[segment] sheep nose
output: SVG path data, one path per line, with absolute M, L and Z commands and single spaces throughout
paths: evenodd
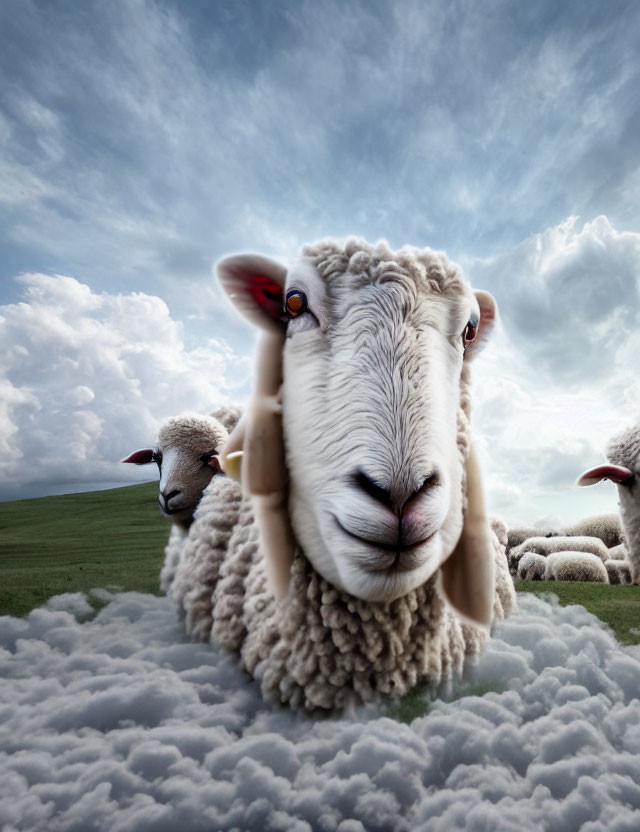
M 175 489 L 168 493 L 162 492 L 161 491 L 161 495 L 164 502 L 165 509 L 168 510 L 170 509 L 170 502 L 172 498 L 176 497 L 181 494 L 181 490 Z
M 438 475 L 434 472 L 425 477 L 421 485 L 417 490 L 413 491 L 394 488 L 393 490 L 382 487 L 364 472 L 360 470 L 355 476 L 355 483 L 368 495 L 391 511 L 401 520 L 404 514 L 408 511 L 432 488 L 438 483 Z

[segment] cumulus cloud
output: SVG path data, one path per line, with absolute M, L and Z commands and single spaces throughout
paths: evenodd
M 1 426 L 0 493 L 10 497 L 38 484 L 115 482 L 124 480 L 134 472 L 121 466 L 118 460 L 138 447 L 152 445 L 157 427 L 164 418 L 186 410 L 205 412 L 220 404 L 238 400 L 245 392 L 250 370 L 249 359 L 236 355 L 224 340 L 211 338 L 189 348 L 180 322 L 173 319 L 164 301 L 142 293 L 120 294 L 98 293 L 72 277 L 31 274 L 19 278 L 24 301 L 0 307 L 0 350 Z M 150 477 L 150 468 L 137 474 Z
M 589 223 L 572 217 L 491 258 L 467 263 L 467 270 L 474 284 L 494 292 L 501 311 L 501 326 L 494 342 L 475 366 L 476 426 L 481 434 L 493 508 L 512 520 L 530 522 L 539 516 L 569 521 L 592 512 L 616 510 L 616 490 L 604 484 L 591 489 L 572 489 L 580 472 L 603 460 L 608 438 L 640 420 L 640 394 L 634 354 L 640 328 L 640 234 L 618 231 L 604 215 Z
M 233 658 L 213 645 L 187 643 L 168 599 L 130 593 L 113 596 L 100 593 L 110 603 L 92 620 L 85 620 L 90 608 L 86 595 L 60 596 L 24 619 L 0 617 L 0 825 L 9 832 L 92 830 L 279 830 L 359 832 L 381 830 L 532 830 L 633 832 L 640 823 L 640 700 L 640 648 L 621 648 L 609 632 L 585 609 L 520 595 L 520 613 L 499 625 L 464 686 L 434 700 L 427 715 L 406 725 L 389 718 L 382 706 L 372 706 L 321 722 L 264 705 L 255 684 L 239 671 Z M 471 695 L 469 685 L 490 690 L 482 695 Z

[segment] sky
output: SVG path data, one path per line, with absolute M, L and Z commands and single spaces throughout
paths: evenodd
M 152 477 L 154 472 L 118 463 L 130 451 L 151 445 L 160 421 L 183 410 L 207 411 L 220 404 L 247 401 L 256 335 L 232 310 L 213 277 L 215 261 L 232 252 L 252 251 L 291 261 L 302 245 L 330 235 L 440 248 L 461 265 L 473 285 L 494 293 L 502 316 L 498 334 L 474 367 L 474 417 L 490 510 L 511 522 L 572 521 L 593 512 L 616 510 L 615 488 L 605 483 L 586 490 L 572 487 L 579 473 L 603 460 L 608 438 L 640 420 L 640 389 L 636 370 L 640 341 L 640 7 L 635 2 L 566 2 L 362 0 L 358 2 L 241 0 L 185 3 L 136 0 L 97 2 L 6 0 L 0 6 L 0 499 L 11 499 L 114 485 Z
M 530 594 L 518 595 L 519 611 L 498 624 L 467 680 L 427 698 L 428 712 L 407 725 L 389 717 L 385 705 L 371 705 L 327 719 L 316 719 L 263 703 L 257 684 L 243 675 L 232 655 L 213 644 L 187 642 L 170 598 L 93 590 L 91 599 L 78 593 L 57 597 L 25 618 L 0 617 L 0 826 L 10 832 L 156 832 L 227 830 L 290 832 L 445 832 L 452 830 L 511 832 L 636 832 L 640 826 L 640 646 L 622 647 L 600 621 L 579 605 L 563 607 Z M 91 601 L 108 602 L 94 618 Z

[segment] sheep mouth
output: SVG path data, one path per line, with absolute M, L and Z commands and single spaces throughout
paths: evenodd
M 159 500 L 158 503 L 161 513 L 165 516 L 173 516 L 187 513 L 193 510 L 193 506 L 183 506 L 176 508 L 171 509 L 165 508 Z
M 334 516 L 337 525 L 345 535 L 365 545 L 369 550 L 373 549 L 377 553 L 372 558 L 357 556 L 358 564 L 367 571 L 378 574 L 383 573 L 390 573 L 400 571 L 411 571 L 423 565 L 425 561 L 424 552 L 421 551 L 423 546 L 435 536 L 437 529 L 431 532 L 421 539 L 405 545 L 399 543 L 391 544 L 380 541 L 373 541 L 362 537 L 347 530 L 340 522 L 338 518 Z

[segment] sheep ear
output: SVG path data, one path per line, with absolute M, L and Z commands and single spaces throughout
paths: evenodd
M 266 572 L 275 597 L 280 600 L 286 594 L 296 545 L 289 519 L 287 492 L 288 474 L 285 459 L 282 426 L 281 390 L 282 382 L 282 353 L 286 330 L 282 330 L 263 333 L 258 346 L 258 361 L 255 374 L 255 387 L 252 399 L 246 411 L 227 441 L 221 453 L 222 468 L 231 476 L 240 481 L 244 490 L 251 496 L 260 538 L 260 547 L 265 559 Z
M 286 278 L 286 269 L 278 263 L 262 256 L 246 254 L 227 257 L 218 263 L 217 270 L 220 283 L 238 310 L 255 325 L 270 331 L 279 331 L 285 327 L 286 321 L 283 312 L 283 290 Z
M 473 360 L 478 353 L 485 347 L 492 334 L 494 328 L 498 310 L 496 301 L 490 293 L 481 290 L 474 292 L 476 301 L 478 305 L 479 317 L 478 329 L 477 334 L 474 340 L 466 346 L 465 353 L 465 361 Z
M 634 477 L 633 471 L 625 467 L 612 464 L 604 464 L 588 470 L 581 475 L 576 482 L 576 486 L 588 486 L 593 485 L 604 479 L 608 479 L 617 484 L 625 484 Z
M 138 465 L 148 464 L 153 462 L 154 449 L 141 449 L 134 452 L 120 461 L 124 463 L 132 463 Z
M 472 442 L 466 465 L 467 509 L 465 515 L 461 535 L 453 552 L 441 567 L 442 587 L 448 601 L 462 617 L 482 626 L 489 626 L 492 619 L 495 585 L 495 563 L 492 536 L 485 510 L 480 472 Z

